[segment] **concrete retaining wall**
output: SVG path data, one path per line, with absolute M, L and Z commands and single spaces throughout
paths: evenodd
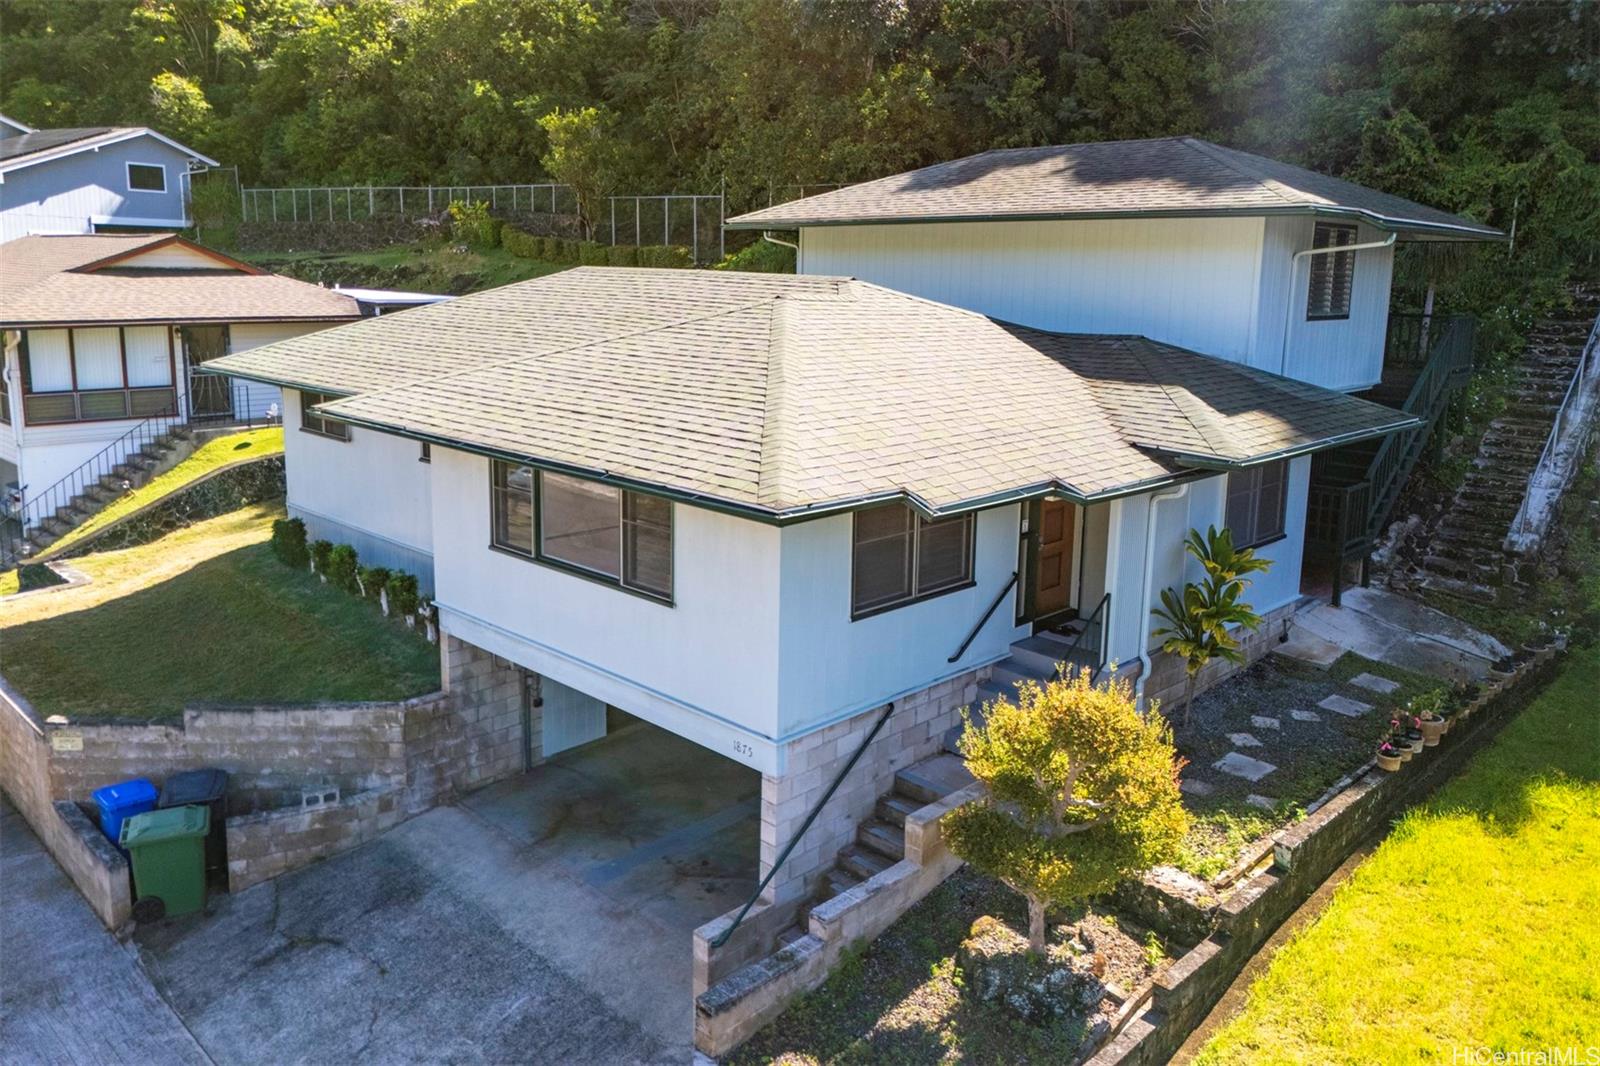
M 1117 894 L 1116 903 L 1150 927 L 1192 929 L 1196 922 L 1210 922 L 1212 933 L 1155 979 L 1149 1010 L 1131 1021 L 1090 1060 L 1090 1066 L 1155 1066 L 1168 1061 L 1273 932 L 1351 855 L 1360 842 L 1457 773 L 1528 701 L 1541 680 L 1548 676 L 1554 652 L 1543 652 L 1464 721 L 1458 721 L 1436 748 L 1428 749 L 1394 773 L 1371 768 L 1312 815 L 1274 836 L 1274 867 L 1245 881 L 1213 910 L 1200 913 L 1191 900 L 1154 891 Z
M 228 818 L 226 826 L 229 890 L 235 892 L 359 845 L 402 822 L 408 814 L 401 790 L 386 788 L 367 791 L 315 806 L 266 811 Z

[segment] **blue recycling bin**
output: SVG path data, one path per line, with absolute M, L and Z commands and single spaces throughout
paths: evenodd
M 121 827 L 124 820 L 155 809 L 158 798 L 158 789 L 147 779 L 134 779 L 97 789 L 91 795 L 98 809 L 102 831 L 120 848 Z

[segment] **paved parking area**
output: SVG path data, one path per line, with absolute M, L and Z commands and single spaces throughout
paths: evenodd
M 135 943 L 154 988 L 214 1063 L 685 1063 L 692 1053 L 691 930 L 736 905 L 754 887 L 758 847 L 759 775 L 640 722 L 519 777 L 420 816 L 361 848 L 240 894 L 216 898 L 207 915 L 176 919 L 140 931 Z

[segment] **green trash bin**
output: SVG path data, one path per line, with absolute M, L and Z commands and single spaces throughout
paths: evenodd
M 205 847 L 209 826 L 209 810 L 203 806 L 184 806 L 156 810 L 127 819 L 122 823 L 120 843 L 130 856 L 135 887 L 134 918 L 140 922 L 154 921 L 164 916 L 179 915 L 201 910 L 205 901 Z

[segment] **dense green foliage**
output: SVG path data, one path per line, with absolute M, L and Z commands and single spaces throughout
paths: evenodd
M 303 521 L 297 518 L 287 518 L 274 521 L 272 525 L 270 543 L 274 553 L 284 564 L 297 569 L 303 569 L 307 567 L 310 557 L 305 526 Z
M 530 181 L 550 175 L 575 186 L 589 210 L 608 191 L 726 191 L 737 209 L 797 194 L 795 183 L 850 182 L 993 147 L 1188 133 L 1299 162 L 1517 230 L 1518 281 L 1542 283 L 1575 262 L 1591 270 L 1600 251 L 1600 5 L 1579 0 L 1513 4 L 1473 0 L 1450 4 L 1218 2 L 884 0 L 243 0 L 9 0 L 0 30 L 0 110 L 37 125 L 149 122 L 238 168 L 247 183 Z M 1467 270 L 1457 278 L 1458 302 L 1484 307 L 1504 298 L 1505 271 Z

